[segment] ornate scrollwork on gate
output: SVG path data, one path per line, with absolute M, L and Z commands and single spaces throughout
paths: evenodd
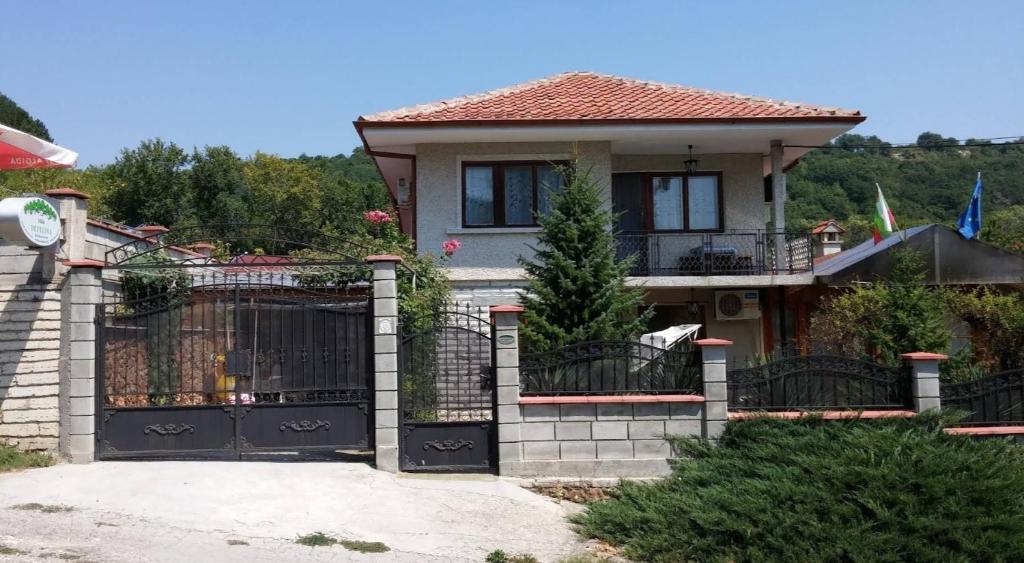
M 322 427 L 325 431 L 331 429 L 331 423 L 328 421 L 318 420 L 314 421 L 304 420 L 299 421 L 286 421 L 279 426 L 279 430 L 283 432 L 287 429 L 297 432 L 313 432 Z
M 424 442 L 423 449 L 426 450 L 431 447 L 439 451 L 456 451 L 465 447 L 472 450 L 474 447 L 474 442 L 469 440 L 460 439 L 458 440 L 436 440 Z
M 157 424 L 149 425 L 144 428 L 144 434 L 148 434 L 154 432 L 162 436 L 171 435 L 179 435 L 185 432 L 192 434 L 194 434 L 196 430 L 196 426 L 191 424 L 171 424 Z

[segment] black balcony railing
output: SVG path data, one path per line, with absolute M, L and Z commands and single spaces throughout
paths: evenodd
M 621 260 L 633 257 L 630 276 L 685 276 L 790 274 L 812 272 L 813 266 L 812 239 L 810 233 L 794 233 L 755 231 L 730 231 L 722 233 L 674 233 L 626 231 L 616 235 L 618 245 L 617 256 Z

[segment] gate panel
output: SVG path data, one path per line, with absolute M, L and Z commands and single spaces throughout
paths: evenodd
M 187 273 L 185 290 L 102 306 L 98 315 L 97 364 L 100 403 L 97 415 L 98 457 L 239 458 L 246 452 L 368 449 L 370 445 L 370 322 L 367 299 L 327 288 L 316 291 L 300 287 L 293 275 L 258 272 L 230 273 Z
M 241 423 L 242 435 L 241 448 L 243 452 L 260 450 L 363 449 L 367 447 L 368 429 L 367 402 L 348 404 L 323 403 L 319 404 L 268 404 L 258 403 L 245 413 Z
M 402 469 L 408 471 L 493 470 L 496 466 L 496 391 L 493 381 L 493 328 L 489 320 L 467 309 L 442 312 L 432 318 L 403 325 L 400 351 L 399 390 L 402 407 L 402 431 L 400 451 Z
M 234 412 L 232 407 L 212 406 L 190 406 L 186 407 L 168 407 L 104 409 L 103 416 L 104 420 L 99 437 L 99 453 L 102 459 L 114 459 L 126 457 L 160 457 L 172 452 L 190 452 L 199 457 L 230 458 L 234 456 L 235 446 Z

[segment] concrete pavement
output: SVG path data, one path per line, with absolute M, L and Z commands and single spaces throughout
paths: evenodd
M 481 562 L 489 551 L 500 548 L 508 553 L 529 552 L 543 561 L 554 561 L 581 549 L 565 517 L 575 506 L 557 502 L 492 476 L 430 476 L 396 475 L 379 472 L 361 463 L 187 462 L 102 462 L 85 465 L 64 465 L 0 475 L 0 560 L 29 561 L 60 557 L 81 562 L 278 561 L 356 561 Z M 310 548 L 294 544 L 295 537 L 317 531 L 343 539 L 384 542 L 392 550 L 382 554 L 361 554 L 339 546 Z M 47 512 L 11 508 L 28 503 L 73 506 L 70 512 Z

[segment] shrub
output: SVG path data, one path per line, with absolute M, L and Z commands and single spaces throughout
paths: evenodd
M 675 445 L 694 459 L 677 463 L 670 478 L 651 484 L 624 483 L 613 493 L 613 500 L 592 504 L 576 519 L 582 533 L 623 547 L 627 555 L 642 561 L 1008 561 L 1018 559 L 1024 548 L 1024 448 L 999 440 L 981 440 L 944 434 L 938 417 L 925 415 L 911 419 L 825 421 L 817 417 L 790 421 L 762 418 L 729 424 L 718 448 L 693 440 L 677 440 Z

